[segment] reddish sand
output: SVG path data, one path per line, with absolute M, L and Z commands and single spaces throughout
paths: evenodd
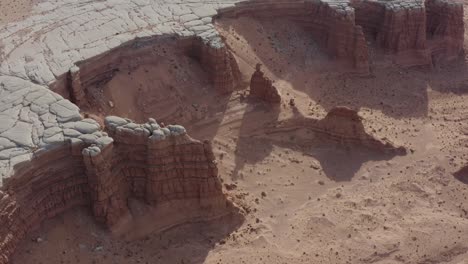
M 155 65 L 143 65 L 131 72 L 121 72 L 102 88 L 102 102 L 112 102 L 112 106 L 92 110 L 98 115 L 116 114 L 140 120 L 155 117 L 167 123 L 184 124 L 194 138 L 212 140 L 221 177 L 225 184 L 227 195 L 244 210 L 245 220 L 239 227 L 237 219 L 222 219 L 216 222 L 182 226 L 161 234 L 148 234 L 146 239 L 129 242 L 119 240 L 94 223 L 86 208 L 74 210 L 45 223 L 20 245 L 12 263 L 284 263 L 465 263 L 468 258 L 468 186 L 454 177 L 454 173 L 467 164 L 468 128 L 466 124 L 468 92 L 466 60 L 447 66 L 440 66 L 434 69 L 404 69 L 381 62 L 376 63 L 371 77 L 357 77 L 330 70 L 339 67 L 329 60 L 301 29 L 286 21 L 262 21 L 243 18 L 218 21 L 218 28 L 233 51 L 241 70 L 245 89 L 257 63 L 262 63 L 264 70 L 282 95 L 282 105 L 276 108 L 246 97 L 247 90 L 240 90 L 226 96 L 217 95 L 197 66 L 184 56 L 171 57 L 177 62 L 177 69 L 164 61 Z M 314 139 L 305 128 L 276 129 L 277 125 L 304 118 L 323 119 L 328 111 L 337 106 L 346 106 L 360 112 L 367 132 L 380 138 L 386 138 L 409 149 L 407 156 L 390 156 L 360 148 L 344 148 L 330 142 Z M 295 107 L 288 105 L 289 99 L 294 99 Z

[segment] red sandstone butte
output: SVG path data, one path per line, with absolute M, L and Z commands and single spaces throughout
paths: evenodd
M 459 58 L 464 52 L 463 48 L 465 28 L 464 27 L 464 14 L 463 5 L 454 1 L 440 0 L 426 0 L 426 5 L 427 23 L 426 28 L 428 44 L 432 54 L 432 58 L 435 62 L 444 61 L 450 61 Z
M 255 98 L 257 98 L 270 103 L 281 103 L 281 97 L 279 92 L 277 88 L 273 85 L 271 80 L 265 76 L 261 69 L 261 64 L 256 64 L 256 70 L 253 74 L 251 78 L 250 85 L 250 95 Z
M 152 118 L 147 124 L 135 124 L 129 120 L 116 117 L 107 117 L 105 126 L 111 137 L 102 132 L 95 135 L 86 135 L 79 139 L 70 139 L 68 143 L 35 153 L 31 161 L 15 166 L 15 173 L 0 192 L 0 264 L 7 264 L 17 245 L 29 231 L 40 225 L 42 221 L 55 216 L 70 208 L 80 205 L 90 205 L 96 219 L 112 229 L 125 217 L 129 217 L 128 199 L 138 199 L 150 205 L 154 213 L 163 216 L 156 222 L 151 231 L 160 231 L 186 222 L 207 220 L 228 214 L 231 206 L 224 196 L 210 143 L 192 139 L 181 126 L 160 127 Z

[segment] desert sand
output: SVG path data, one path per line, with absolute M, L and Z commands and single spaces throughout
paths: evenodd
M 28 16 L 29 13 L 32 9 L 37 3 L 42 2 L 41 0 L 2 0 L 0 3 L 0 25 L 17 21 L 18 20 L 23 19 Z
M 83 115 L 94 119 L 102 125 L 106 116 L 111 115 L 126 117 L 141 123 L 154 116 L 159 123 L 184 125 L 192 138 L 211 141 L 223 190 L 239 211 L 215 220 L 186 224 L 158 233 L 139 231 L 140 235 L 126 239 L 118 236 L 96 222 L 87 206 L 76 207 L 45 221 L 21 241 L 11 261 L 16 264 L 33 263 L 289 263 L 442 263 L 459 264 L 468 263 L 468 174 L 462 169 L 468 165 L 468 132 L 466 103 L 468 99 L 468 57 L 433 67 L 401 67 L 390 62 L 376 51 L 371 60 L 371 73 L 365 76 L 341 72 L 346 67 L 321 51 L 313 36 L 288 20 L 245 17 L 234 18 L 222 17 L 215 21 L 215 27 L 228 45 L 239 67 L 240 79 L 235 91 L 230 94 L 219 94 L 210 82 L 209 73 L 201 69 L 198 61 L 175 46 L 168 45 L 154 51 L 158 61 L 126 68 L 116 72 L 108 82 L 93 84 L 89 93 L 90 105 L 81 107 Z M 405 153 L 364 146 L 362 137 L 358 143 L 340 142 L 316 132 L 317 127 L 336 106 L 356 111 L 362 119 L 363 129 L 360 135 L 390 142 L 405 149 Z M 258 63 L 281 96 L 281 103 L 275 104 L 249 96 L 250 79 Z M 1 1 L 0 14 L 9 13 L 0 23 L 17 20 L 26 15 L 21 2 Z M 146 206 L 137 201 L 129 201 L 129 208 L 143 230 L 159 219 L 147 217 Z M 465 2 L 465 47 L 468 51 L 468 2 Z

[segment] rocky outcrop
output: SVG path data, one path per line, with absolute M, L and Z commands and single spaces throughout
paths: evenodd
M 347 62 L 353 72 L 369 73 L 369 55 L 370 45 L 374 45 L 378 49 L 389 55 L 392 61 L 403 66 L 425 66 L 444 61 L 451 61 L 459 57 L 463 49 L 464 28 L 463 23 L 463 8 L 461 4 L 445 0 L 417 0 L 413 1 L 399 0 L 392 0 L 388 1 L 376 0 L 330 1 L 326 0 L 314 1 L 300 1 L 296 0 L 286 1 L 255 0 L 238 3 L 233 7 L 220 10 L 219 16 L 230 17 L 248 16 L 267 19 L 274 17 L 281 17 L 295 22 L 309 32 L 328 55 L 337 60 Z
M 362 119 L 357 112 L 346 107 L 335 107 L 329 111 L 325 118 L 316 122 L 316 123 L 309 127 L 310 128 L 327 139 L 334 141 L 342 145 L 349 146 L 357 145 L 358 146 L 363 146 L 372 149 L 394 154 L 405 154 L 406 152 L 405 148 L 396 146 L 386 139 L 379 139 L 367 133 L 362 122 Z
M 409 1 L 399 0 L 389 1 L 367 0 L 350 1 L 351 6 L 355 9 L 356 23 L 362 26 L 368 38 L 376 43 L 377 47 L 389 54 L 395 55 L 395 62 L 404 66 L 411 66 L 428 65 L 445 61 L 451 61 L 458 58 L 463 49 L 464 28 L 463 23 L 463 9 L 462 4 L 444 0 Z
M 44 220 L 54 216 L 74 206 L 90 204 L 88 182 L 84 174 L 84 166 L 80 152 L 74 151 L 70 143 L 50 150 L 38 153 L 32 161 L 17 168 L 16 173 L 0 193 L 0 242 L 0 263 L 8 263 L 8 258 L 14 251 L 17 244 L 26 234 L 30 230 L 36 227 Z
M 226 8 L 219 11 L 219 17 L 232 17 L 247 16 L 270 19 L 273 17 L 280 17 L 290 19 L 306 29 L 315 39 L 322 48 L 329 56 L 350 66 L 350 70 L 360 73 L 368 73 L 369 69 L 368 60 L 368 52 L 365 38 L 361 27 L 355 24 L 353 9 L 345 2 L 311 1 L 280 1 L 258 0 L 256 1 L 247 1 L 238 3 L 233 7 Z
M 317 119 L 304 116 L 298 111 L 294 117 L 279 121 L 267 129 L 267 134 L 287 133 L 290 136 L 292 131 L 301 130 L 306 130 L 306 133 L 300 133 L 301 136 L 306 135 L 303 142 L 309 142 L 313 144 L 326 145 L 326 146 L 335 145 L 346 148 L 362 147 L 367 149 L 385 154 L 400 155 L 404 155 L 407 153 L 406 148 L 397 145 L 385 138 L 379 138 L 366 130 L 363 123 L 363 118 L 359 115 L 357 111 L 344 107 L 333 107 L 323 119 Z
M 240 80 L 240 71 L 234 57 L 225 44 L 219 42 L 208 44 L 201 41 L 196 41 L 193 43 L 192 50 L 188 52 L 199 61 L 206 72 L 210 73 L 210 77 L 215 88 L 215 89 L 221 93 L 228 93 L 233 91 L 237 86 Z
M 421 52 L 424 54 L 426 47 L 426 16 L 423 3 L 398 1 L 394 1 L 385 5 L 385 9 L 379 31 L 377 37 L 377 45 L 385 50 L 397 53 L 408 51 Z
M 75 65 L 70 69 L 68 79 L 67 81 L 68 85 L 67 84 L 68 89 L 67 91 L 69 94 L 70 100 L 76 104 L 86 108 L 89 107 L 89 102 L 86 96 L 85 90 L 81 84 L 80 69 Z
M 281 102 L 281 97 L 279 92 L 277 88 L 273 85 L 271 80 L 265 76 L 261 68 L 261 64 L 256 64 L 256 70 L 253 74 L 251 78 L 250 85 L 250 96 L 264 101 L 270 103 L 277 104 Z
M 190 56 L 200 62 L 200 66 L 207 74 L 216 90 L 222 93 L 231 92 L 236 87 L 240 77 L 240 73 L 236 62 L 226 46 L 220 40 L 214 40 L 209 43 L 198 37 L 183 37 L 171 35 L 165 35 L 146 38 L 136 39 L 123 44 L 104 53 L 84 61 L 77 62 L 70 70 L 68 74 L 67 93 L 65 96 L 82 108 L 88 107 L 90 102 L 90 95 L 97 92 L 95 87 L 99 87 L 108 82 L 120 71 L 130 71 L 134 70 L 141 65 L 149 65 L 157 63 L 164 58 L 171 59 L 168 50 L 182 56 Z M 58 87 L 53 88 L 58 91 L 63 90 Z
M 210 143 L 197 141 L 189 137 L 182 126 L 175 126 L 161 127 L 153 120 L 146 124 L 139 125 L 117 117 L 107 117 L 106 126 L 110 136 L 114 139 L 114 143 L 103 149 L 92 147 L 84 149 L 83 153 L 89 181 L 91 189 L 91 198 L 93 202 L 93 210 L 96 217 L 111 226 L 117 223 L 120 217 L 128 212 L 126 202 L 129 197 L 136 197 L 155 207 L 160 209 L 162 214 L 170 213 L 172 203 L 183 201 L 187 211 L 198 211 L 198 218 L 211 217 L 225 213 L 226 203 L 221 187 Z M 186 214 L 176 214 L 170 222 L 171 225 L 191 220 L 186 218 Z M 193 218 L 193 214 L 188 214 L 189 218 Z M 166 228 L 162 224 L 161 229 Z
M 432 58 L 436 63 L 442 61 L 450 61 L 459 58 L 463 52 L 464 34 L 464 16 L 463 5 L 452 1 L 442 0 L 426 0 L 426 6 L 427 22 L 426 29 L 428 41 L 428 45 L 431 52 Z
M 105 122 L 111 138 L 104 132 L 96 132 L 69 139 L 66 144 L 61 144 L 35 153 L 31 161 L 18 164 L 14 173 L 5 184 L 0 192 L 0 263 L 7 263 L 17 244 L 27 233 L 43 221 L 77 205 L 90 205 L 97 220 L 102 222 L 111 228 L 119 223 L 121 218 L 129 215 L 128 198 L 137 198 L 149 204 L 162 219 L 157 219 L 153 231 L 161 230 L 183 223 L 208 219 L 224 215 L 230 211 L 229 206 L 222 192 L 212 151 L 209 142 L 200 142 L 189 137 L 183 127 L 179 126 L 160 127 L 153 119 L 148 124 L 139 125 L 127 120 L 115 117 L 108 117 Z M 66 129 L 94 132 L 96 123 L 79 121 L 68 125 Z

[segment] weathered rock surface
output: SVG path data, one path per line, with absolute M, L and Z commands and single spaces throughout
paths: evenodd
M 463 9 L 460 3 L 443 0 L 392 0 L 388 1 L 378 0 L 332 1 L 277 1 L 260 0 L 242 2 L 220 11 L 220 16 L 236 17 L 243 16 L 249 16 L 261 18 L 282 17 L 295 22 L 309 31 L 327 54 L 332 57 L 345 62 L 356 72 L 365 73 L 369 71 L 369 44 L 373 45 L 392 56 L 394 62 L 403 66 L 419 66 L 446 61 L 451 61 L 459 57 L 463 50 L 464 27 L 463 22 Z
M 256 69 L 251 78 L 250 87 L 250 96 L 254 97 L 269 103 L 276 104 L 281 103 L 281 96 L 277 88 L 273 85 L 271 80 L 267 77 L 266 77 L 261 69 L 261 64 L 257 64 Z
M 373 133 L 367 131 L 364 126 L 363 122 L 363 118 L 359 115 L 357 111 L 344 107 L 336 107 L 331 109 L 323 119 L 317 119 L 306 117 L 301 115 L 293 117 L 289 119 L 283 120 L 274 125 L 274 127 L 268 130 L 268 133 L 272 133 L 285 132 L 289 133 L 296 130 L 307 130 L 312 132 L 313 136 L 306 135 L 305 142 L 308 138 L 313 143 L 323 144 L 327 145 L 334 144 L 346 148 L 362 147 L 374 151 L 380 152 L 384 154 L 401 155 L 405 155 L 407 151 L 403 146 L 398 146 L 385 138 L 379 138 Z
M 222 192 L 210 143 L 197 141 L 189 137 L 182 126 L 170 126 L 162 128 L 153 120 L 143 125 L 136 124 L 128 120 L 116 117 L 108 117 L 105 122 L 111 137 L 100 131 L 100 127 L 95 121 L 88 119 L 63 124 L 63 130 L 58 129 L 43 134 L 51 136 L 61 133 L 62 143 L 32 154 L 31 160 L 14 166 L 14 170 L 0 193 L 0 263 L 7 263 L 17 244 L 29 230 L 37 226 L 44 220 L 54 216 L 75 205 L 91 205 L 96 219 L 111 227 L 115 226 L 122 217 L 129 214 L 127 203 L 129 198 L 138 198 L 151 205 L 156 213 L 164 218 L 153 227 L 154 232 L 187 222 L 208 219 L 226 214 L 229 206 Z M 63 136 L 65 129 L 76 131 L 76 137 Z
M 236 61 L 226 45 L 208 45 L 199 40 L 194 42 L 190 53 L 199 60 L 202 66 L 209 74 L 210 74 L 214 88 L 221 93 L 228 93 L 233 91 L 236 87 L 240 79 L 240 72 Z
M 455 60 L 461 56 L 464 52 L 463 48 L 464 38 L 464 25 L 463 21 L 464 13 L 462 5 L 453 1 L 441 0 L 426 0 L 427 27 L 426 29 L 428 41 L 428 46 L 432 54 L 432 58 L 435 62 Z
M 84 4 L 79 1 L 58 0 L 52 4 L 48 1 L 41 2 L 26 19 L 3 26 L 0 32 L 0 263 L 7 263 L 19 240 L 33 227 L 68 208 L 81 204 L 92 205 L 96 218 L 110 225 L 118 224 L 120 218 L 129 212 L 125 201 L 130 197 L 136 197 L 152 205 L 163 215 L 169 214 L 176 204 L 187 213 L 163 219 L 156 230 L 194 219 L 201 219 L 225 211 L 226 204 L 222 194 L 209 144 L 191 139 L 181 127 L 159 128 L 156 122 L 140 125 L 115 117 L 106 119 L 110 138 L 92 119 L 82 119 L 77 105 L 87 107 L 87 84 L 111 79 L 113 71 L 122 65 L 128 66 L 126 59 L 149 50 L 156 36 L 177 36 L 185 40 L 178 44 L 186 47 L 212 77 L 213 84 L 220 92 L 229 92 L 234 88 L 239 77 L 237 64 L 212 24 L 213 17 L 218 14 L 229 16 L 252 15 L 260 17 L 283 16 L 307 28 L 331 57 L 347 62 L 354 71 L 364 73 L 369 71 L 369 49 L 365 35 L 373 36 L 378 46 L 388 51 L 411 59 L 399 62 L 405 65 L 424 65 L 436 61 L 457 59 L 463 51 L 463 8 L 460 4 L 445 0 L 343 1 L 328 0 L 250 1 L 225 0 L 165 1 L 96 1 Z M 376 139 L 366 134 L 361 121 L 354 111 L 339 108 L 332 110 L 324 120 L 314 122 L 312 129 L 339 142 L 353 142 L 392 151 L 403 151 L 385 141 Z M 69 96 L 76 105 L 57 94 Z M 99 60 L 106 56 L 113 56 L 114 60 Z M 155 59 L 148 55 L 141 58 Z
M 396 0 L 392 1 L 370 0 L 359 0 L 351 3 L 355 10 L 356 23 L 362 27 L 368 39 L 375 42 L 378 47 L 391 54 L 396 55 L 395 62 L 404 66 L 427 65 L 440 62 L 451 61 L 459 57 L 463 50 L 464 29 L 463 22 L 463 8 L 461 4 L 456 2 L 443 0 L 411 1 Z
M 189 137 L 182 126 L 173 126 L 161 127 L 153 120 L 146 124 L 140 125 L 130 122 L 126 123 L 113 117 L 106 119 L 106 127 L 115 143 L 103 149 L 95 150 L 91 148 L 84 149 L 83 153 L 89 181 L 91 182 L 91 194 L 95 216 L 111 226 L 117 223 L 120 216 L 127 211 L 126 201 L 130 197 L 140 198 L 149 204 L 161 209 L 161 214 L 169 214 L 172 209 L 169 204 L 175 201 L 182 201 L 186 206 L 186 210 L 192 210 L 197 212 L 200 218 L 207 215 L 214 216 L 224 213 L 226 208 L 226 202 L 223 195 L 210 143 L 197 141 Z M 175 214 L 175 218 L 170 221 L 171 226 L 185 221 L 194 220 L 192 214 Z M 161 228 L 165 227 L 162 223 Z
M 109 82 L 120 71 L 131 71 L 142 65 L 146 65 L 157 64 L 160 60 L 166 56 L 166 51 L 163 47 L 171 47 L 183 56 L 189 56 L 194 58 L 199 61 L 200 65 L 208 74 L 215 89 L 222 93 L 230 92 L 235 88 L 240 74 L 235 61 L 230 53 L 225 46 L 212 43 L 206 43 L 201 38 L 193 37 L 181 37 L 174 35 L 165 35 L 152 37 L 135 39 L 109 51 L 84 61 L 77 62 L 70 71 L 67 86 L 66 88 L 60 88 L 56 84 L 55 89 L 68 91 L 71 99 L 79 106 L 86 109 L 92 101 L 92 94 L 98 91 L 89 90 L 93 87 L 97 87 Z
M 287 18 L 297 23 L 307 29 L 328 55 L 349 65 L 351 70 L 361 73 L 367 73 L 369 70 L 367 44 L 361 27 L 356 24 L 354 18 L 354 9 L 345 1 L 279 1 L 257 0 L 240 2 L 233 7 L 226 8 L 219 11 L 219 15 L 229 17 L 249 16 L 270 19 L 273 17 L 278 17 Z

